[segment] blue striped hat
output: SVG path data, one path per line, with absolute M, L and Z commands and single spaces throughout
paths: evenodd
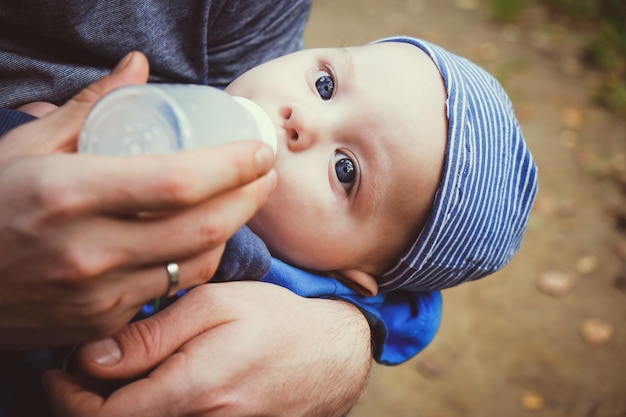
M 444 80 L 447 95 L 448 138 L 442 179 L 435 196 L 432 212 L 416 241 L 402 257 L 395 267 L 383 275 L 379 281 L 379 290 L 386 292 L 396 289 L 416 291 L 439 290 L 484 277 L 505 266 L 520 246 L 537 190 L 537 169 L 530 152 L 525 143 L 510 100 L 500 84 L 487 72 L 471 62 L 429 42 L 409 37 L 384 38 L 376 42 L 405 42 L 421 48 L 436 64 Z

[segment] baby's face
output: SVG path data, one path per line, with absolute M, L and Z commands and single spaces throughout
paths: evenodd
M 382 43 L 343 49 L 315 49 L 298 52 L 269 62 L 251 70 L 234 81 L 225 91 L 252 99 L 268 113 L 277 130 L 278 144 L 275 168 L 278 174 L 278 184 L 269 201 L 248 224 L 267 244 L 274 256 L 304 268 L 322 271 L 340 271 L 354 268 L 377 277 L 395 264 L 401 255 L 414 241 L 428 216 L 441 175 L 446 141 L 445 91 L 441 77 L 433 62 L 418 47 L 400 43 Z

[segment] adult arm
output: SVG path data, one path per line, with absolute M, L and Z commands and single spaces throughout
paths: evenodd
M 273 257 L 270 270 L 263 280 L 284 287 L 303 297 L 314 297 L 329 298 L 346 301 L 358 307 L 366 317 L 370 325 L 374 347 L 373 354 L 375 361 L 385 365 L 395 365 L 405 362 L 419 353 L 432 341 L 439 327 L 442 311 L 442 299 L 439 291 L 423 292 L 413 292 L 398 290 L 387 293 L 379 293 L 373 297 L 364 297 L 350 287 L 335 279 L 297 268 Z
M 0 348 L 17 349 L 69 344 L 111 334 L 123 327 L 145 302 L 166 292 L 167 282 L 164 264 L 174 260 L 180 263 L 182 288 L 208 281 L 217 267 L 226 239 L 244 223 L 266 199 L 273 185 L 273 175 L 263 176 L 271 166 L 272 154 L 270 149 L 258 143 L 247 143 L 167 156 L 145 156 L 133 158 L 132 163 L 123 158 L 75 154 L 77 134 L 88 110 L 99 97 L 118 86 L 147 81 L 148 65 L 144 55 L 133 53 L 110 75 L 83 91 L 60 109 L 11 131 L 0 140 L 0 187 L 3 197 L 0 216 Z M 146 218 L 134 214 L 148 211 L 168 214 Z
M 147 415 L 184 415 L 194 412 L 204 416 L 245 416 L 256 415 L 281 416 L 340 416 L 352 406 L 364 385 L 370 361 L 370 327 L 373 332 L 376 360 L 384 364 L 398 364 L 414 356 L 430 342 L 437 330 L 441 314 L 441 298 L 439 293 L 412 293 L 399 291 L 370 298 L 363 297 L 336 280 L 304 271 L 274 259 L 269 273 L 263 280 L 277 285 L 258 287 L 258 283 L 233 283 L 220 287 L 215 284 L 205 285 L 182 298 L 168 309 L 145 321 L 132 324 L 112 338 L 88 344 L 79 351 L 80 364 L 91 374 L 104 379 L 135 378 L 154 368 L 146 377 L 121 388 L 108 397 L 94 393 L 89 382 L 54 370 L 47 375 L 47 386 L 53 404 L 61 415 L 105 415 L 136 408 Z M 185 358 L 183 365 L 172 367 L 170 354 Z M 300 298 L 293 294 L 305 297 L 331 297 L 335 300 Z M 185 381 L 181 387 L 168 381 Z M 361 312 L 368 316 L 369 326 Z
M 43 378 L 54 410 L 61 416 L 100 416 L 127 415 L 131 409 L 134 416 L 179 416 L 190 415 L 215 417 L 284 416 L 337 417 L 345 414 L 356 401 L 365 384 L 371 357 L 369 326 L 360 311 L 350 304 L 334 300 L 303 298 L 281 287 L 267 283 L 246 281 L 203 285 L 191 291 L 167 309 L 148 319 L 133 323 L 110 339 L 86 345 L 79 354 L 79 362 L 89 373 L 102 378 L 128 378 L 148 372 L 146 376 L 128 384 L 107 396 L 94 392 L 89 384 L 59 370 L 48 371 Z

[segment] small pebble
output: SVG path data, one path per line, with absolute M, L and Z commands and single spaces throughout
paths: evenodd
M 521 402 L 524 409 L 528 411 L 536 412 L 542 410 L 545 405 L 545 401 L 543 397 L 539 394 L 535 392 L 529 391 L 523 394 L 521 398 Z
M 582 275 L 586 275 L 591 273 L 595 271 L 599 264 L 598 258 L 594 256 L 590 255 L 591 256 L 586 256 L 578 260 L 576 267 L 577 272 Z
M 582 127 L 584 120 L 583 113 L 577 108 L 570 107 L 563 110 L 562 116 L 562 121 L 565 127 L 571 129 L 578 130 Z
M 597 318 L 589 318 L 582 321 L 579 328 L 582 338 L 589 344 L 593 346 L 601 346 L 606 344 L 612 340 L 614 332 L 614 327 L 612 324 L 605 320 Z
M 575 285 L 573 277 L 569 274 L 556 271 L 546 271 L 536 280 L 536 287 L 543 293 L 556 298 L 561 297 L 569 293 L 574 289 Z

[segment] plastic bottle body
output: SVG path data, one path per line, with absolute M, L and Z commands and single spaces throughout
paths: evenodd
M 263 140 L 275 149 L 276 143 L 275 130 L 268 116 L 254 103 L 244 98 L 231 96 L 223 91 L 209 86 L 176 84 L 144 84 L 124 87 L 109 93 L 96 104 L 87 117 L 79 138 L 78 152 L 114 155 L 162 154 L 244 140 Z

